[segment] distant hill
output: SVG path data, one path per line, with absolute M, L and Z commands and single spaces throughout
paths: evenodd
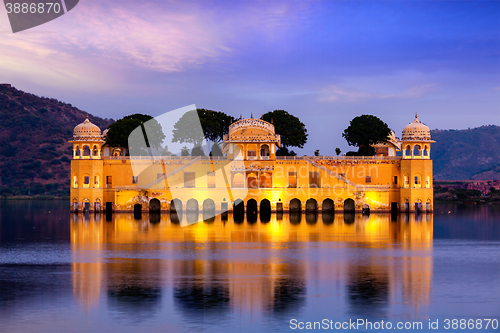
M 69 195 L 70 162 L 73 147 L 67 141 L 71 139 L 74 127 L 85 120 L 87 113 L 71 105 L 51 98 L 41 97 L 18 90 L 7 84 L 1 84 L 0 90 L 0 191 L 5 195 L 28 195 Z M 106 128 L 113 120 L 109 119 L 104 119 L 88 114 L 91 121 L 102 129 Z
M 436 141 L 432 148 L 431 155 L 434 165 L 434 178 L 440 180 L 496 180 L 500 179 L 500 126 L 490 125 L 471 129 L 463 130 L 435 130 L 431 131 L 432 139 Z

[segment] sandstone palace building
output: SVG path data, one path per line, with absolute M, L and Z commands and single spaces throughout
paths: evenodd
M 105 143 L 106 130 L 102 135 L 100 128 L 87 119 L 75 127 L 72 141 L 73 147 L 73 158 L 71 162 L 71 210 L 76 211 L 114 211 L 118 212 L 147 211 L 223 211 L 235 209 L 256 212 L 260 210 L 300 212 L 342 211 L 346 212 L 433 211 L 433 172 L 430 151 L 432 141 L 429 128 L 415 117 L 414 121 L 403 128 L 401 140 L 392 133 L 388 143 L 376 145 L 376 155 L 367 157 L 357 156 L 276 156 L 276 152 L 281 143 L 279 135 L 275 133 L 274 125 L 261 119 L 241 119 L 230 125 L 228 134 L 224 136 L 222 147 L 223 156 L 209 157 L 195 156 L 129 157 L 125 148 L 108 147 Z

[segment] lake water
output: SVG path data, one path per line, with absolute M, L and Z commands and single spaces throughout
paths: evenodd
M 356 331 L 380 331 L 390 323 L 393 330 L 399 322 L 403 332 L 500 331 L 500 206 L 436 205 L 434 214 L 392 216 L 383 214 L 346 216 L 342 214 L 290 216 L 286 214 L 246 220 L 229 215 L 226 222 L 219 218 L 182 227 L 166 213 L 159 217 L 146 214 L 139 221 L 129 214 L 116 214 L 108 221 L 105 215 L 72 215 L 66 201 L 0 201 L 0 332 L 221 332 L 298 331 L 317 321 L 325 329 L 357 324 Z M 429 331 L 430 321 L 437 329 Z

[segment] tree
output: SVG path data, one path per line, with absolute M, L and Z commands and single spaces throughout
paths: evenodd
M 337 147 L 336 149 L 335 147 L 335 152 L 338 157 L 341 153 L 341 149 Z
M 363 115 L 362 116 L 358 116 L 351 120 L 349 127 L 345 129 L 342 135 L 347 141 L 349 145 L 358 147 L 358 151 L 357 155 L 365 156 L 374 155 L 375 153 L 373 146 L 378 143 L 386 143 L 391 132 L 387 124 L 374 115 Z
M 160 124 L 151 116 L 142 114 L 134 114 L 125 117 L 108 126 L 108 131 L 106 137 L 106 144 L 112 147 L 128 147 L 129 143 L 128 140 L 131 133 L 137 128 L 147 122 L 145 128 L 149 145 L 154 148 L 160 148 L 165 136 Z M 146 148 L 145 146 L 140 148 Z
M 203 150 L 200 146 L 194 146 L 191 152 L 191 156 L 205 156 L 205 154 Z
M 163 150 L 161 155 L 164 156 L 170 156 L 173 154 L 169 151 L 168 146 L 169 145 L 165 145 L 164 149 Z
M 234 118 L 222 112 L 204 109 L 199 109 L 186 112 L 176 123 L 174 126 L 172 142 L 192 143 L 196 146 L 201 146 L 204 139 L 206 139 L 216 143 L 223 141 L 223 135 L 228 133 L 229 126 L 234 120 Z
M 315 156 L 319 156 L 319 149 L 317 150 L 315 150 L 314 154 Z
M 190 156 L 189 151 L 187 147 L 188 146 L 184 146 L 183 148 L 182 146 L 181 152 L 181 156 Z
M 288 147 L 294 147 L 303 148 L 308 136 L 307 131 L 304 124 L 296 117 L 283 110 L 274 110 L 274 111 L 265 113 L 262 117 L 262 119 L 268 122 L 272 122 L 275 127 L 275 133 L 281 135 L 281 146 L 277 151 L 277 156 L 282 156 L 286 154 L 290 154 L 290 156 L 295 156 L 294 152 L 288 150 Z

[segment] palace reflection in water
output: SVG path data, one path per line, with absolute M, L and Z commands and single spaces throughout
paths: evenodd
M 87 311 L 105 306 L 124 314 L 154 313 L 160 309 L 164 296 L 173 297 L 173 307 L 185 315 L 234 312 L 251 315 L 288 313 L 302 307 L 307 300 L 307 295 L 317 293 L 318 285 L 327 286 L 327 292 L 342 299 L 348 312 L 377 316 L 392 304 L 404 304 L 414 310 L 429 305 L 433 264 L 432 254 L 433 214 L 406 214 L 394 216 L 384 214 L 360 215 L 291 215 L 285 214 L 256 217 L 228 216 L 226 222 L 219 217 L 181 228 L 178 220 L 189 216 L 170 217 L 167 213 L 157 216 L 144 215 L 139 221 L 130 214 L 114 214 L 107 220 L 104 214 L 91 215 L 74 214 L 71 218 L 71 241 L 73 292 L 77 303 Z

